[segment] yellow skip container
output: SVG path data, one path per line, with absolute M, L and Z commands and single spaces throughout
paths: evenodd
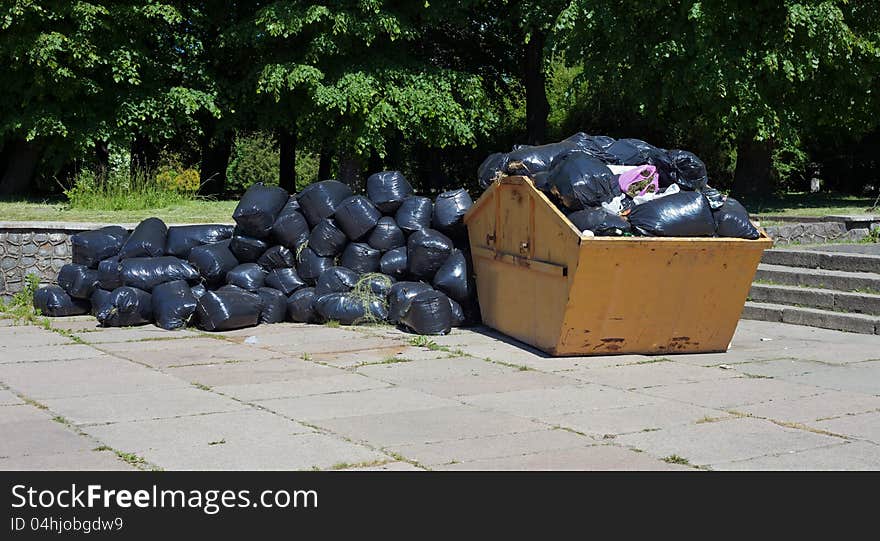
M 726 351 L 734 333 L 763 251 L 773 244 L 762 229 L 760 239 L 708 238 L 590 237 L 583 235 L 528 177 L 512 176 L 495 181 L 483 194 L 465 216 L 475 270 L 479 302 L 484 324 L 555 356 L 580 355 L 691 353 Z

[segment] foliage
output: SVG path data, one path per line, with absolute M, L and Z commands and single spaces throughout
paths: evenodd
M 200 176 L 198 171 L 190 168 L 181 170 L 167 167 L 160 168 L 156 175 L 156 183 L 163 189 L 176 192 L 193 194 L 198 191 L 200 184 Z
M 243 193 L 251 185 L 260 182 L 269 185 L 278 185 L 279 157 L 277 146 L 271 136 L 260 132 L 240 136 L 236 139 L 227 172 L 227 189 L 234 193 Z
M 41 315 L 39 310 L 33 306 L 33 295 L 40 285 L 40 281 L 38 276 L 34 274 L 28 274 L 25 280 L 24 287 L 13 295 L 9 301 L 5 301 L 0 297 L 0 313 L 3 317 L 10 318 L 17 322 L 31 322 Z
M 75 209 L 106 210 L 126 210 L 159 209 L 180 204 L 195 197 L 192 192 L 184 192 L 162 185 L 156 177 L 142 170 L 128 171 L 112 171 L 102 178 L 97 177 L 91 170 L 83 169 L 77 175 L 72 186 L 64 190 L 64 194 L 67 198 L 69 207 Z

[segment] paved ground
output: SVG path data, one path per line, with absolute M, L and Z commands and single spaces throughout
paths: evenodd
M 461 330 L 418 346 L 411 336 L 389 328 L 344 329 L 280 323 L 211 336 L 193 331 L 165 332 L 151 326 L 125 329 L 95 329 L 92 317 L 55 320 L 54 325 L 73 334 L 33 327 L 0 325 L 0 468 L 5 469 L 598 469 L 880 469 L 880 337 L 753 321 L 742 321 L 729 353 L 662 357 L 628 356 L 553 359 L 483 329 Z

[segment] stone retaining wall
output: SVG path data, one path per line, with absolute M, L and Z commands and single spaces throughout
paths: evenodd
M 868 228 L 861 228 L 847 229 L 846 224 L 842 222 L 818 222 L 814 223 L 790 223 L 765 226 L 765 230 L 770 237 L 774 239 L 774 245 L 795 244 L 818 244 L 830 242 L 857 242 L 867 237 L 869 233 Z

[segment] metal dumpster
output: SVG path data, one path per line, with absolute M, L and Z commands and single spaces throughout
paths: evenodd
M 484 324 L 553 355 L 661 354 L 727 351 L 763 251 L 773 244 L 762 230 L 760 239 L 700 238 L 590 237 L 580 233 L 559 209 L 527 177 L 513 176 L 498 180 L 484 192 L 465 217 L 476 276 L 478 297 Z

